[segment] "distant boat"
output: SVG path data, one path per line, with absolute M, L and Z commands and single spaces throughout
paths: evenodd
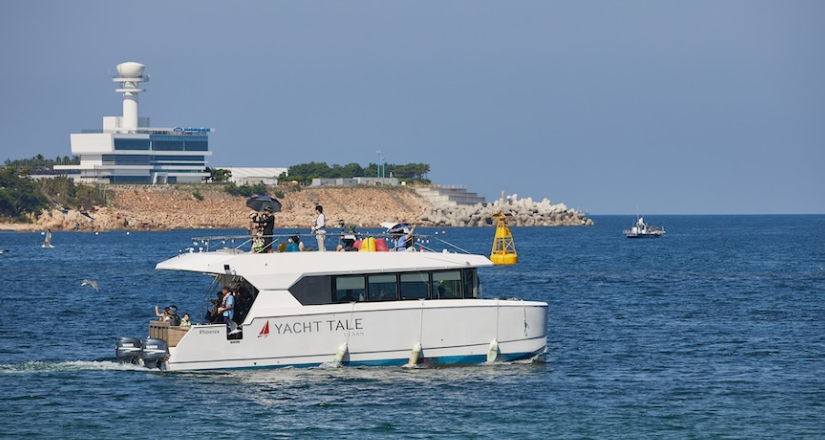
M 625 230 L 622 233 L 629 238 L 657 238 L 666 233 L 665 232 L 664 228 L 659 229 L 653 226 L 646 224 L 643 217 L 637 217 L 636 223 L 634 225 L 631 229 Z
M 45 249 L 46 248 L 54 248 L 54 247 L 51 243 L 51 232 L 47 231 L 45 236 L 45 240 L 41 243 L 41 247 Z

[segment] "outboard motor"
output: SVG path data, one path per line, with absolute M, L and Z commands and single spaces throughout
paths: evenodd
M 141 353 L 141 357 L 144 363 L 147 368 L 156 368 L 161 369 L 164 361 L 168 356 L 169 354 L 167 343 L 163 339 L 153 338 L 149 338 L 143 341 L 143 347 Z
M 140 338 L 130 337 L 121 337 L 117 340 L 116 347 L 116 356 L 119 362 L 124 363 L 138 364 L 141 358 L 142 344 Z

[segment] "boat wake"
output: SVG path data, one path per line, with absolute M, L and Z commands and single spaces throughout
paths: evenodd
M 18 364 L 0 364 L 0 374 L 6 374 L 25 373 L 77 371 L 105 371 L 109 370 L 124 371 L 134 370 L 149 371 L 141 365 L 125 364 L 114 361 L 104 360 L 98 361 L 72 361 L 50 362 L 35 361 Z

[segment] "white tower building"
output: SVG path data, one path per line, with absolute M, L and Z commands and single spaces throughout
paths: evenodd
M 135 62 L 127 62 L 117 65 L 118 77 L 112 79 L 121 86 L 115 91 L 123 94 L 123 116 L 104 116 L 102 129 L 84 130 L 80 133 L 72 133 L 70 137 L 72 154 L 80 157 L 80 165 L 55 165 L 54 170 L 64 170 L 80 181 L 90 183 L 198 183 L 211 174 L 206 170 L 207 158 L 212 154 L 208 145 L 208 135 L 213 129 L 199 126 L 151 127 L 148 117 L 138 117 L 138 95 L 145 90 L 139 88 L 140 83 L 148 81 L 149 77 L 144 75 L 145 66 Z
M 119 77 L 113 78 L 113 82 L 117 82 L 122 83 L 121 87 L 115 90 L 119 93 L 123 93 L 123 114 L 120 126 L 122 132 L 128 132 L 135 131 L 138 127 L 138 93 L 146 91 L 138 87 L 139 83 L 149 81 L 149 77 L 143 75 L 146 66 L 139 63 L 133 62 L 126 62 L 120 64 L 116 67 Z

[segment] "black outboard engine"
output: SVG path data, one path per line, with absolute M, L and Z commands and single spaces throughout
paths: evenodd
M 143 347 L 141 353 L 141 357 L 144 363 L 147 368 L 156 368 L 160 369 L 163 368 L 163 362 L 165 361 L 169 354 L 167 343 L 163 339 L 153 338 L 149 338 L 143 341 Z
M 119 362 L 124 363 L 138 364 L 141 358 L 142 344 L 140 338 L 130 337 L 121 337 L 117 340 L 116 347 L 116 356 Z

